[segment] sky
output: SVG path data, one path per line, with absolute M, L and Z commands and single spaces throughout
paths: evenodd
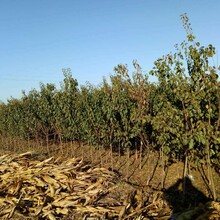
M 94 85 L 100 84 L 104 77 L 108 78 L 114 72 L 113 68 L 119 64 L 127 64 L 132 74 L 132 61 L 136 59 L 146 72 L 152 69 L 155 60 L 168 53 L 175 50 L 174 45 L 182 42 L 185 38 L 185 34 L 180 17 L 182 13 L 187 13 L 198 41 L 205 46 L 212 44 L 216 47 L 217 55 L 220 48 L 220 0 L 118 0 L 0 0 L 0 100 L 4 102 L 11 98 L 21 98 L 23 89 L 27 93 L 34 88 L 39 89 L 39 83 L 53 83 L 58 87 L 63 78 L 62 68 L 71 68 L 72 74 L 81 86 L 89 82 Z M 148 80 L 155 81 L 151 76 Z

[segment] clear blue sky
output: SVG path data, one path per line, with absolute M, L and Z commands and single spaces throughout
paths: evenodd
M 137 59 L 141 66 L 147 71 L 151 69 L 155 60 L 161 56 L 173 51 L 175 43 L 181 43 L 186 36 L 180 20 L 180 14 L 187 13 L 198 41 L 205 45 L 212 44 L 219 50 L 220 44 L 220 0 L 214 0 L 94 0 L 0 0 L 0 100 L 5 101 L 11 97 L 20 98 L 22 90 L 29 91 L 34 88 L 39 89 L 39 82 L 48 83 L 54 83 L 58 86 L 63 79 L 62 68 L 71 68 L 74 76 L 82 86 L 87 81 L 95 85 L 101 84 L 103 76 L 107 77 L 113 73 L 113 67 L 120 63 L 130 65 L 133 59 Z

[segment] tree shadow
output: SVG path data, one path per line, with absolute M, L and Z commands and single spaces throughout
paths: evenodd
M 201 204 L 205 204 L 212 199 L 209 198 L 202 192 L 194 186 L 190 178 L 186 177 L 182 179 L 178 179 L 176 183 L 164 191 L 164 197 L 171 207 L 173 211 L 173 214 L 182 212 L 189 209 L 200 206 Z M 184 186 L 185 183 L 185 188 Z
M 198 167 L 198 170 L 202 178 L 204 183 L 205 183 L 206 187 L 207 191 L 208 189 L 209 195 L 212 195 L 213 196 L 211 188 L 210 190 L 209 181 L 205 172 L 204 167 L 202 164 L 201 167 Z

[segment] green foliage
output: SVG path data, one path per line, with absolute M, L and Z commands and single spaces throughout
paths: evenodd
M 219 153 L 217 145 L 214 141 L 219 135 L 219 84 L 217 72 L 217 68 L 210 65 L 210 59 L 215 55 L 215 49 L 211 44 L 207 47 L 201 46 L 199 42 L 195 42 L 195 37 L 192 32 L 190 24 L 186 15 L 181 16 L 187 35 L 187 41 L 182 42 L 181 47 L 176 46 L 176 52 L 163 57 L 157 60 L 151 74 L 158 76 L 157 98 L 154 104 L 154 116 L 152 122 L 154 130 L 154 135 L 158 146 L 164 146 L 165 154 L 176 157 L 178 153 L 181 156 L 189 156 L 193 158 L 201 158 L 206 154 L 205 149 L 209 146 L 212 158 Z
M 155 61 L 153 69 L 148 73 L 158 78 L 158 84 L 148 82 L 148 77 L 137 62 L 133 62 L 133 74 L 129 74 L 128 66 L 120 64 L 115 68 L 115 74 L 110 76 L 110 83 L 105 80 L 98 86 L 94 86 L 89 83 L 79 88 L 77 80 L 73 78 L 70 69 L 63 69 L 64 79 L 59 90 L 52 84 L 40 84 L 40 90 L 32 90 L 27 94 L 23 93 L 21 100 L 11 98 L 7 104 L 0 103 L 0 135 L 5 136 L 42 139 L 48 141 L 76 140 L 87 143 L 106 147 L 112 146 L 117 150 L 118 146 L 127 149 L 143 142 L 145 149 L 152 147 L 156 150 L 162 150 L 170 158 L 182 158 L 186 156 L 198 161 L 206 155 L 209 148 L 212 164 L 219 164 L 220 148 L 220 83 L 218 79 L 218 67 L 214 67 L 209 63 L 215 54 L 215 49 L 212 45 L 204 46 L 197 42 L 186 14 L 181 16 L 186 33 L 186 40 L 179 45 L 175 45 L 175 53 L 171 53 Z

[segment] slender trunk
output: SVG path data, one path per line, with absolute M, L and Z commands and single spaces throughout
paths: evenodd
M 7 140 L 7 150 L 13 150 L 11 148 L 10 141 L 10 137 L 8 135 Z
M 90 143 L 90 147 L 89 145 L 90 149 L 91 160 L 92 164 L 94 160 L 93 155 L 93 147 Z
M 185 200 L 186 186 L 186 179 L 187 173 L 188 161 L 188 157 L 186 154 L 184 163 L 183 178 L 183 202 Z
M 110 154 L 109 150 L 110 149 L 106 150 L 105 157 L 105 164 L 109 163 L 108 162 L 109 154 Z
M 70 143 L 71 153 L 71 157 L 72 157 L 76 156 L 74 154 L 73 144 L 73 140 L 71 140 Z
M 38 147 L 40 145 L 39 141 L 38 134 L 35 134 L 35 141 L 37 144 Z
M 30 152 L 30 139 L 28 135 L 28 148 Z
M 94 161 L 97 162 L 98 160 L 98 153 L 97 152 L 98 150 L 97 143 L 94 149 L 95 153 L 94 157 Z
M 101 149 L 100 145 L 98 146 L 100 158 L 101 166 L 102 168 L 103 166 L 103 161 Z
M 0 146 L 2 149 L 4 145 L 3 142 L 3 136 L 1 134 L 1 146 Z
M 8 149 L 8 137 L 6 137 L 5 140 L 5 145 L 7 151 Z
M 56 143 L 56 133 L 54 131 L 53 138 L 53 145 L 57 144 Z
M 16 143 L 16 141 L 14 137 L 12 140 L 12 145 L 15 153 L 17 151 L 16 146 L 17 148 Z
M 164 187 L 165 173 L 165 164 L 163 150 L 163 145 L 161 149 L 160 147 L 160 151 L 161 163 L 162 169 L 161 182 L 161 186 L 163 190 Z
M 143 143 L 141 139 L 140 148 L 140 158 L 139 165 L 139 169 L 142 169 L 142 155 L 143 147 Z
M 121 151 L 120 140 L 119 142 L 119 146 L 118 144 L 119 148 L 119 157 L 121 157 Z
M 12 139 L 10 135 L 9 142 L 9 146 L 11 151 L 15 150 L 13 148 Z
M 214 183 L 213 176 L 211 168 L 210 152 L 210 144 L 209 142 L 206 146 L 206 153 L 208 172 L 209 185 L 211 185 L 213 197 L 214 200 L 216 200 L 216 192 Z M 209 113 L 208 120 L 209 126 L 211 126 L 211 116 Z M 211 109 L 211 102 L 209 99 L 209 109 Z M 212 136 L 211 135 L 209 131 L 208 132 L 208 137 Z
M 50 135 L 46 134 L 46 144 L 48 156 L 50 156 L 49 142 L 49 136 Z
M 82 161 L 84 161 L 84 148 L 83 143 L 79 145 L 81 145 L 82 158 Z
M 127 161 L 126 174 L 126 181 L 128 181 L 129 173 L 130 159 L 130 147 L 127 147 Z
M 138 159 L 138 153 L 137 144 L 135 142 L 135 156 L 136 162 Z
M 59 135 L 59 142 L 61 154 L 65 153 L 63 151 L 63 147 L 62 138 L 60 134 Z
M 206 156 L 208 172 L 209 185 L 211 185 L 213 197 L 213 200 L 216 200 L 216 193 L 215 186 L 213 178 L 213 174 L 211 168 L 210 152 L 209 146 L 206 147 L 207 153 L 207 158 Z
M 111 157 L 111 166 L 112 172 L 114 168 L 113 167 L 113 147 L 111 142 L 110 144 L 110 149 L 111 153 L 110 151 Z

